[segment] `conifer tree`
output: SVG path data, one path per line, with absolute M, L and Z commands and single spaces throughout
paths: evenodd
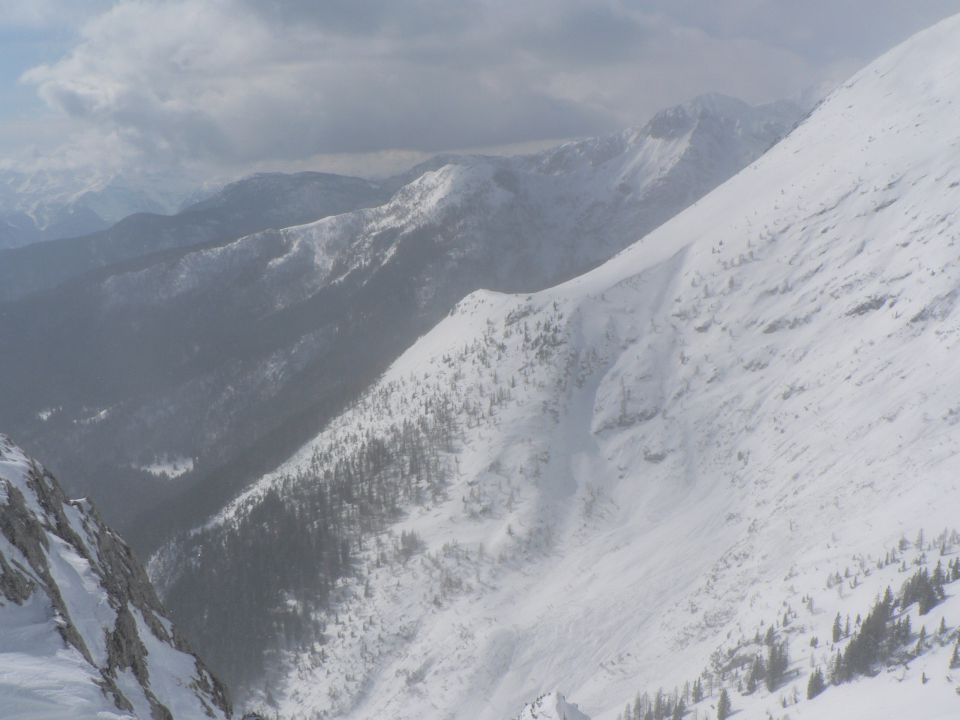
M 902 618 L 895 625 L 895 640 L 894 645 L 897 646 L 905 644 L 909 641 L 912 635 L 912 629 L 910 615 L 905 613 Z
M 725 720 L 729 717 L 732 710 L 732 707 L 727 690 L 723 688 L 720 694 L 717 705 L 717 720 Z
M 917 656 L 921 655 L 925 649 L 927 635 L 925 626 L 922 626 L 919 635 L 917 643 L 914 654 Z
M 766 685 L 768 690 L 773 691 L 781 684 L 789 664 L 789 658 L 786 640 L 784 642 L 772 644 L 769 649 L 766 671 Z
M 934 585 L 942 588 L 943 583 L 945 582 L 945 577 L 942 566 L 942 562 L 938 560 L 933 576 L 932 581 Z
M 671 720 L 682 720 L 685 714 L 685 707 L 682 697 L 675 705 L 672 713 Z
M 772 625 L 768 627 L 764 640 L 764 643 L 768 646 L 772 646 L 775 640 L 775 633 Z
M 857 633 L 849 642 L 838 665 L 835 683 L 845 681 L 855 674 L 868 674 L 875 663 L 888 656 L 892 650 L 891 642 L 894 638 L 887 625 L 893 610 L 893 596 L 889 587 L 882 597 L 875 604 L 861 624 Z
M 659 688 L 654 702 L 654 720 L 664 720 L 667 714 L 667 711 L 665 705 L 665 701 L 662 689 Z
M 844 679 L 844 671 L 841 653 L 838 649 L 831 671 L 831 682 L 835 685 L 840 684 Z
M 763 662 L 760 656 L 755 656 L 747 675 L 745 688 L 747 694 L 752 694 L 756 690 L 758 681 L 764 677 L 764 669 Z
M 904 608 L 916 602 L 918 606 L 920 615 L 924 615 L 944 598 L 944 593 L 942 579 L 938 582 L 936 575 L 931 577 L 926 568 L 922 568 L 904 583 L 901 593 L 901 604 Z
M 807 699 L 813 699 L 824 691 L 825 687 L 825 682 L 823 674 L 820 668 L 817 667 L 810 676 L 807 689 Z

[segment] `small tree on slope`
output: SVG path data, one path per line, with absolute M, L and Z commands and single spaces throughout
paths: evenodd
M 723 689 L 720 694 L 717 706 L 717 720 L 726 720 L 730 715 L 732 708 L 728 693 L 726 689 Z
M 808 683 L 807 694 L 807 699 L 812 699 L 823 692 L 825 688 L 825 680 L 822 671 L 818 666 L 811 675 Z
M 766 672 L 766 685 L 768 690 L 772 692 L 780 685 L 784 677 L 789 666 L 789 660 L 788 647 L 786 641 L 779 643 L 774 642 L 769 648 Z
M 684 702 L 682 698 L 680 698 L 674 707 L 672 715 L 670 720 L 682 720 L 685 714 L 685 707 Z

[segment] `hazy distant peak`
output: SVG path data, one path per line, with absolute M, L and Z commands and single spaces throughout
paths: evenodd
M 722 94 L 712 93 L 698 96 L 686 103 L 669 108 L 657 113 L 646 125 L 634 132 L 638 135 L 645 135 L 656 138 L 671 139 L 680 137 L 692 131 L 700 123 L 715 121 L 739 123 L 744 131 L 754 131 L 774 122 L 791 124 L 802 115 L 803 111 L 799 105 L 789 100 L 781 100 L 768 104 L 753 106 L 739 99 Z

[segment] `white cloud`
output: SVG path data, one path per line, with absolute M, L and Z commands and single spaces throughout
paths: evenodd
M 388 149 L 432 151 L 471 144 L 482 145 L 572 135 L 607 127 L 607 118 L 567 100 L 544 94 L 523 72 L 512 72 L 507 59 L 482 47 L 486 60 L 471 68 L 449 62 L 460 47 L 466 52 L 479 48 L 470 30 L 441 44 L 434 35 L 398 36 L 383 28 L 362 36 L 332 32 L 315 23 L 297 23 L 266 17 L 244 5 L 218 0 L 122 3 L 83 26 L 79 42 L 66 58 L 29 70 L 23 77 L 52 108 L 84 127 L 116 135 L 135 153 L 146 156 L 201 159 L 216 163 L 252 163 L 268 159 L 293 160 L 318 153 L 373 152 Z
M 110 151 L 132 163 L 183 164 L 227 172 L 266 166 L 301 166 L 305 158 L 326 158 L 339 168 L 353 155 L 364 168 L 377 158 L 419 157 L 428 152 L 575 136 L 640 122 L 656 109 L 708 90 L 732 93 L 753 101 L 772 99 L 852 69 L 896 39 L 896 27 L 929 22 L 952 9 L 960 10 L 960 0 L 915 0 L 909 22 L 902 4 L 888 0 L 811 0 L 810 4 L 783 0 L 510 0 L 370 0 L 361 3 L 350 0 L 123 0 L 81 24 L 77 44 L 63 57 L 30 70 L 22 77 L 71 128 L 71 155 Z M 14 3 L 25 18 L 34 3 Z

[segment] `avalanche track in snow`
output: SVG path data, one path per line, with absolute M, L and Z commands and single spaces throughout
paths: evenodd
M 444 479 L 359 552 L 359 576 L 340 582 L 335 609 L 325 615 L 324 641 L 289 649 L 271 668 L 271 697 L 283 716 L 497 719 L 515 716 L 524 702 L 557 687 L 590 717 L 613 720 L 639 689 L 671 688 L 708 675 L 714 692 L 726 683 L 746 717 L 830 717 L 842 710 L 871 712 L 871 687 L 896 687 L 888 677 L 843 685 L 793 709 L 780 691 L 741 697 L 719 660 L 766 625 L 794 638 L 792 676 L 805 682 L 811 664 L 828 666 L 837 647 L 825 642 L 835 612 L 863 614 L 885 585 L 907 579 L 895 566 L 873 570 L 900 539 L 927 527 L 929 538 L 957 522 L 960 405 L 957 400 L 960 278 L 960 67 L 960 16 L 941 23 L 885 55 L 837 90 L 788 138 L 712 194 L 597 269 L 553 289 L 526 297 L 476 292 L 404 355 L 366 395 L 290 461 L 235 500 L 206 529 L 227 531 L 279 488 L 319 486 L 338 457 L 401 422 L 442 415 L 455 440 L 434 452 Z M 929 702 L 927 717 L 946 717 L 957 701 L 945 658 L 936 673 L 904 664 L 910 692 L 884 692 L 885 704 Z M 934 548 L 911 540 L 910 568 L 935 563 Z M 955 632 L 958 604 L 948 589 L 945 622 Z M 715 693 L 695 708 L 699 717 L 714 716 Z M 939 548 L 949 560 L 956 549 L 947 532 Z M 837 587 L 832 578 L 859 562 Z

